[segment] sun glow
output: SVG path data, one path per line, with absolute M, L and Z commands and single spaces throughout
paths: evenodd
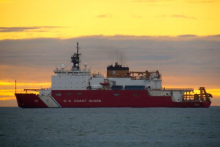
M 51 83 L 20 83 L 16 82 L 16 85 L 19 86 L 28 86 L 26 87 L 34 86 L 32 87 L 39 86 L 50 86 Z M 0 86 L 15 86 L 15 82 L 10 82 L 0 81 Z
M 14 93 L 15 93 L 15 84 L 14 82 L 10 82 L 0 81 L 0 88 L 5 90 L 0 90 L 0 101 L 9 100 L 15 99 Z M 17 86 L 21 88 L 17 89 L 16 88 L 16 92 L 19 93 L 25 93 L 23 89 L 38 89 L 42 88 L 38 86 L 43 86 L 49 88 L 51 83 L 17 83 Z M 220 99 L 220 89 L 209 89 L 205 92 L 212 94 L 214 99 Z M 193 94 L 197 93 L 198 95 L 200 92 L 200 90 L 194 90 Z M 166 86 L 166 88 L 177 87 L 175 86 Z M 181 88 L 185 88 L 183 87 L 178 87 Z M 198 88 L 193 88 L 196 89 Z M 33 93 L 32 91 L 31 93 Z
M 16 83 L 16 88 L 17 86 L 16 90 L 15 89 L 15 82 L 10 82 L 0 81 L 0 101 L 13 100 L 15 100 L 15 92 L 16 91 L 16 93 L 25 93 L 24 89 L 39 89 L 43 87 L 44 88 L 49 88 L 51 84 L 52 83 Z M 36 92 L 30 92 L 33 93 L 38 93 Z

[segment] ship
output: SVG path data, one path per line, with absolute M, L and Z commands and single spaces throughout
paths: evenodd
M 107 67 L 107 72 L 105 77 L 100 73 L 91 73 L 91 69 L 87 68 L 86 62 L 81 70 L 80 64 L 81 60 L 80 59 L 81 53 L 79 53 L 79 44 L 77 41 L 76 46 L 77 52 L 72 55 L 71 58 L 72 65 L 71 69 L 67 69 L 63 63 L 60 68 L 56 67 L 54 71 L 54 75 L 51 76 L 51 88 L 31 89 L 24 89 L 24 92 L 15 92 L 15 94 L 18 106 L 22 108 L 74 108 L 119 107 L 156 107 L 193 108 L 206 108 L 210 107 L 212 95 L 206 92 L 205 87 L 199 87 L 200 94 L 194 94 L 194 88 L 168 88 L 162 87 L 162 75 L 158 70 L 154 71 L 130 71 L 128 67 L 123 66 L 117 62 L 108 66 Z M 29 91 L 36 91 L 32 92 Z

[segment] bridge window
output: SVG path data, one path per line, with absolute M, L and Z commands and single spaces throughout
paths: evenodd
M 76 92 L 78 93 L 74 93 L 77 95 L 82 95 L 82 93 Z

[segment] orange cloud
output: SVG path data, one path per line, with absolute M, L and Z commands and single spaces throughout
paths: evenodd
M 0 96 L 0 101 L 4 101 L 15 100 L 15 97 L 5 97 L 1 98 Z M 0 104 L 0 106 L 1 106 L 1 105 Z
M 33 32 L 37 32 L 41 31 L 40 32 L 44 31 L 45 33 L 48 29 L 61 28 L 63 27 L 51 26 L 40 26 L 38 27 L 0 27 L 0 33 L 3 32 L 1 33 L 6 32 L 24 32 L 26 31 L 31 32 L 29 31 Z
M 183 15 L 172 15 L 171 17 L 177 18 L 190 19 L 196 19 L 198 18 L 194 17 Z
M 0 101 L 16 100 L 15 99 L 15 95 L 14 97 L 15 89 L 15 83 L 13 82 L 0 81 Z M 24 93 L 23 89 L 40 89 L 40 87 L 48 88 L 50 87 L 50 83 L 16 83 L 17 87 L 16 92 L 19 93 Z M 37 92 L 33 92 L 31 93 L 35 93 Z
M 34 86 L 41 86 L 41 85 L 45 86 L 49 86 L 51 83 L 20 83 L 16 82 L 16 85 L 19 86 L 29 86 L 27 87 Z M 0 81 L 0 86 L 13 86 L 11 85 L 15 86 L 15 82 L 10 82 Z

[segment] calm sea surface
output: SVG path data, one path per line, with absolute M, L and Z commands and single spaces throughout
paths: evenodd
M 0 147 L 5 147 L 18 146 L 22 147 L 39 146 L 53 146 L 74 146 L 103 147 L 112 147 L 116 146 L 135 147 L 150 146 L 157 147 L 164 146 L 168 147 L 172 146 L 185 147 L 189 146 L 198 147 L 220 147 L 220 107 L 211 107 L 209 108 L 131 108 L 65 108 L 61 109 L 57 108 L 51 109 L 32 109 L 10 108 L 0 108 Z

